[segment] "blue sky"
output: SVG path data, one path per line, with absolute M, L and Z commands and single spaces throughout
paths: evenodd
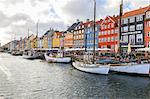
M 36 24 L 38 19 L 39 21 L 39 27 L 40 35 L 44 34 L 49 28 L 53 28 L 57 30 L 66 30 L 67 26 L 69 26 L 78 19 L 84 22 L 87 18 L 92 20 L 93 18 L 93 0 L 0 0 L 0 21 L 1 19 L 0 26 L 0 33 L 1 31 L 0 41 L 3 44 L 7 43 L 8 41 L 13 40 L 14 37 L 18 39 L 18 38 L 27 36 L 27 31 L 28 27 L 30 30 L 30 34 L 35 33 L 36 31 Z M 108 15 L 117 15 L 119 12 L 119 5 L 121 0 L 96 0 L 97 2 L 97 21 L 101 18 L 103 18 Z M 124 12 L 146 6 L 148 5 L 150 0 L 124 0 Z

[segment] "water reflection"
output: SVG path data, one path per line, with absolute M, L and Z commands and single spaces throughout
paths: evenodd
M 6 54 L 0 54 L 0 66 L 3 66 L 6 70 L 10 72 L 12 78 L 8 79 L 7 80 L 7 76 L 8 76 L 4 70 L 0 69 L 0 97 L 11 98 L 28 99 L 34 99 L 38 98 L 42 99 L 53 98 L 88 98 L 86 97 L 97 98 L 113 99 L 120 98 L 149 98 L 150 96 L 150 79 L 147 77 L 141 77 L 112 74 L 107 76 L 101 75 L 90 74 L 79 71 L 75 69 L 69 64 L 61 64 L 47 63 L 44 61 L 39 60 L 35 60 L 33 61 L 24 59 L 21 57 L 17 57 Z

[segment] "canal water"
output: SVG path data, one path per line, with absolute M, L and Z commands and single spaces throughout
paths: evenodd
M 101 75 L 90 74 L 79 71 L 75 69 L 69 64 L 60 64 L 48 63 L 44 61 L 40 60 L 28 60 L 24 59 L 20 56 L 12 56 L 9 54 L 4 53 L 0 53 L 0 99 L 81 99 L 79 98 L 86 99 L 149 99 L 150 97 L 150 78 L 148 77 L 144 77 L 134 76 L 124 75 L 112 74 L 107 76 Z

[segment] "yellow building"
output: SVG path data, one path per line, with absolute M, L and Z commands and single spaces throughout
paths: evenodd
M 43 48 L 46 48 L 47 50 L 48 46 L 48 37 L 47 33 L 43 35 Z
M 29 37 L 27 40 L 27 47 L 26 45 L 27 49 L 33 49 L 34 48 L 34 44 L 33 40 L 35 37 L 33 34 L 30 36 Z
M 38 47 L 37 42 L 37 35 L 33 40 L 33 48 L 37 48 Z
M 62 33 L 63 32 L 55 31 L 52 38 L 52 48 L 60 48 L 61 43 L 60 40 Z

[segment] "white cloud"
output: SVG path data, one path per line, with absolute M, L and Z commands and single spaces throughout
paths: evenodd
M 30 28 L 30 31 L 34 33 L 36 32 L 36 24 L 38 19 L 40 20 L 39 23 L 39 27 L 40 35 L 44 34 L 49 28 L 53 28 L 63 30 L 65 30 L 68 25 L 70 25 L 78 19 L 85 21 L 88 18 L 93 19 L 93 0 L 0 0 L 0 21 L 1 19 L 0 26 L 0 32 L 3 36 L 0 36 L 0 41 L 4 44 L 8 42 L 14 33 L 15 35 L 16 33 L 16 38 L 24 37 L 27 36 L 27 29 Z M 103 18 L 108 15 L 118 14 L 119 12 L 119 5 L 121 0 L 96 0 L 97 2 L 97 19 Z M 148 5 L 149 1 L 150 0 L 124 0 L 124 11 L 127 11 Z

